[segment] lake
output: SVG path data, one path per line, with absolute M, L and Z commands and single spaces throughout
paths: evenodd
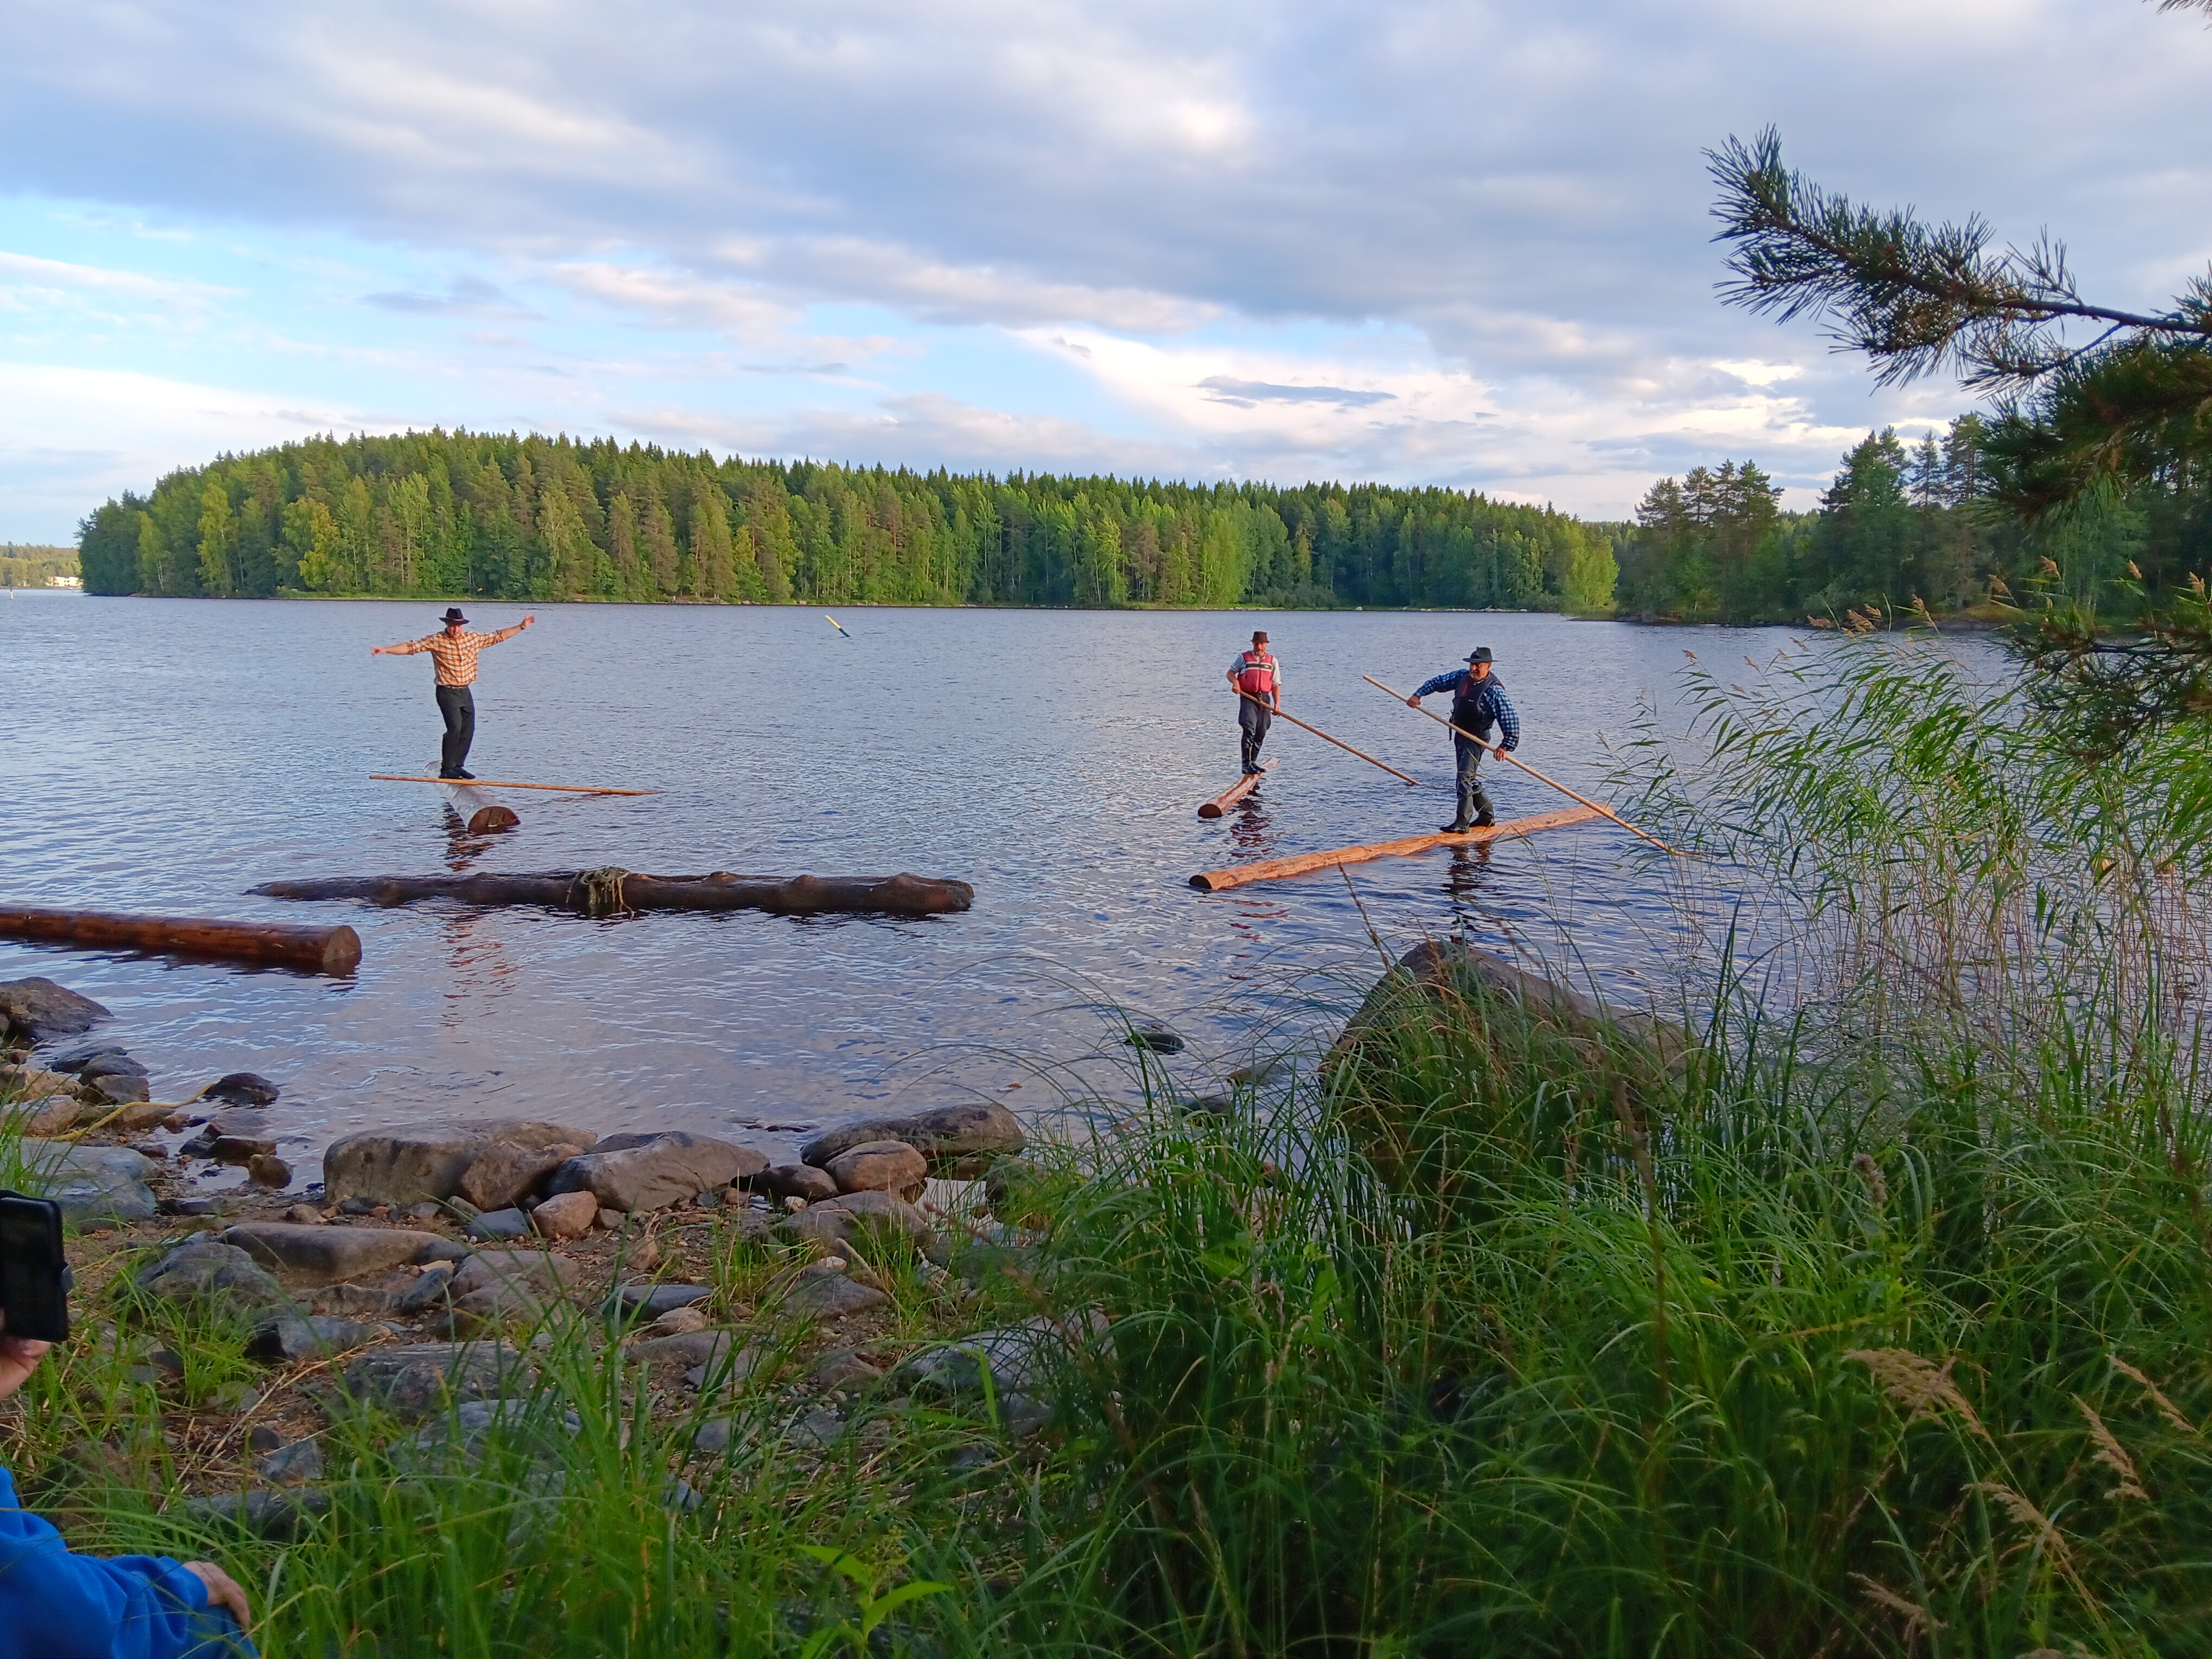
M 226 1070 L 254 1069 L 281 1083 L 283 1150 L 311 1180 L 313 1149 L 350 1129 L 430 1118 L 529 1115 L 613 1131 L 678 1127 L 731 1134 L 784 1153 L 812 1126 L 987 1093 L 1037 1116 L 1074 1088 L 1126 1097 L 1133 1087 L 1115 1008 L 1174 1027 L 1189 1047 L 1166 1064 L 1177 1088 L 1205 1093 L 1231 1068 L 1334 1028 L 1381 965 L 1370 923 L 1394 956 L 1427 934 L 1580 963 L 1611 996 L 1663 984 L 1680 937 L 1671 888 L 1620 829 L 1587 826 L 1501 844 L 1487 855 L 1449 849 L 1204 896 L 1187 884 L 1200 869 L 1431 831 L 1453 811 L 1448 734 L 1361 682 L 1366 672 L 1407 690 L 1487 643 L 1522 719 L 1525 758 L 1587 793 L 1647 693 L 1668 697 L 1688 647 L 1719 663 L 1771 655 L 1786 630 L 1672 630 L 1516 614 L 1084 612 L 865 609 L 837 614 L 854 638 L 799 609 L 543 605 L 532 631 L 483 655 L 472 770 L 483 777 L 650 787 L 647 799 L 505 793 L 522 827 L 471 842 L 436 787 L 370 781 L 371 772 L 434 773 L 439 735 L 429 658 L 372 658 L 368 647 L 432 632 L 435 603 L 125 600 L 20 589 L 0 599 L 0 681 L 6 691 L 4 901 L 355 926 L 365 959 L 350 981 L 0 943 L 0 979 L 42 973 L 102 1000 L 118 1018 L 99 1030 L 152 1068 L 155 1099 L 180 1099 Z M 925 873 L 972 882 L 973 911 L 927 921 L 659 914 L 599 921 L 533 910 L 288 903 L 245 894 L 275 878 L 613 866 L 659 873 Z M 1267 745 L 1282 762 L 1255 797 L 1209 823 L 1194 809 L 1237 776 L 1236 701 L 1220 677 L 1255 626 L 1273 634 L 1291 711 L 1422 780 L 1418 791 L 1281 721 Z M 1501 767 L 1489 786 L 1504 818 L 1568 805 L 1534 780 Z M 520 607 L 480 605 L 471 624 L 486 631 L 520 619 Z

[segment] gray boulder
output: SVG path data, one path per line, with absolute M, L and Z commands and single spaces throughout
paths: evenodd
M 522 1199 L 532 1194 L 564 1161 L 582 1152 L 590 1141 L 559 1144 L 544 1148 L 501 1140 L 488 1146 L 471 1163 L 459 1179 L 459 1194 L 482 1211 L 495 1212 L 518 1206 Z
M 176 1304 L 193 1305 L 230 1315 L 258 1316 L 270 1313 L 301 1319 L 306 1316 L 283 1288 L 246 1251 L 232 1245 L 204 1238 L 173 1248 L 134 1276 L 133 1285 L 143 1295 Z
M 647 1135 L 617 1135 L 599 1143 L 590 1152 L 565 1162 L 547 1182 L 550 1193 L 590 1192 L 604 1209 L 632 1212 L 660 1209 L 763 1172 L 768 1167 L 767 1157 L 750 1146 L 677 1130 Z
M 854 1193 L 813 1204 L 781 1222 L 781 1231 L 788 1236 L 832 1245 L 853 1247 L 865 1254 L 876 1253 L 903 1238 L 926 1248 L 934 1235 L 927 1218 L 918 1208 L 891 1194 L 870 1191 Z
M 836 1180 L 823 1170 L 804 1164 L 775 1164 L 754 1181 L 755 1187 L 779 1198 L 797 1197 L 810 1202 L 836 1196 L 840 1189 Z
M 284 1364 L 325 1357 L 365 1346 L 377 1336 L 375 1326 L 325 1315 L 299 1316 L 285 1314 L 266 1320 L 256 1327 L 246 1346 L 248 1357 L 272 1363 Z
M 442 1123 L 359 1133 L 334 1142 L 324 1154 L 324 1176 L 327 1202 L 341 1203 L 351 1198 L 403 1205 L 447 1200 L 459 1193 L 461 1179 L 472 1164 L 495 1143 L 536 1149 L 566 1145 L 591 1148 L 597 1139 L 590 1132 L 535 1120 L 495 1119 L 473 1123 Z
M 805 1164 L 824 1168 L 841 1153 L 868 1142 L 890 1139 L 904 1141 L 923 1155 L 933 1173 L 957 1179 L 980 1176 L 995 1157 L 1022 1152 L 1027 1141 L 1019 1122 L 1006 1107 L 994 1102 L 970 1102 L 904 1116 L 874 1118 L 832 1129 L 809 1140 L 799 1150 Z
M 842 1271 L 818 1263 L 803 1272 L 784 1296 L 781 1306 L 785 1314 L 807 1318 L 835 1319 L 890 1304 L 890 1298 L 883 1291 L 860 1282 Z
M 503 1345 L 489 1343 L 428 1343 L 372 1348 L 354 1360 L 343 1371 L 343 1387 L 355 1399 L 379 1406 L 404 1420 L 417 1421 L 451 1403 L 499 1399 L 517 1388 L 526 1389 L 535 1378 L 533 1370 L 522 1354 Z
M 519 1207 L 482 1212 L 468 1220 L 464 1231 L 470 1239 L 485 1242 L 519 1240 L 528 1237 L 531 1231 L 528 1214 Z
M 282 1447 L 265 1457 L 258 1468 L 261 1478 L 277 1486 L 302 1485 L 321 1479 L 325 1465 L 319 1441 L 310 1437 Z
M 711 1286 L 686 1285 L 628 1284 L 621 1285 L 606 1307 L 607 1313 L 628 1322 L 648 1322 L 677 1308 L 687 1307 L 712 1297 L 714 1291 Z
M 48 978 L 36 976 L 0 982 L 0 1023 L 34 1043 L 81 1034 L 101 1019 L 112 1018 L 112 1012 L 99 1003 L 71 991 Z
M 260 1075 L 248 1072 L 228 1073 L 201 1091 L 202 1097 L 244 1107 L 265 1106 L 278 1098 L 281 1092 L 279 1086 Z
M 929 1166 L 918 1151 L 902 1140 L 886 1139 L 863 1143 L 845 1151 L 828 1163 L 827 1170 L 842 1193 L 872 1190 L 891 1192 L 912 1202 L 923 1194 Z
M 1080 1335 L 1079 1329 L 1066 1329 L 1040 1316 L 1012 1326 L 976 1334 L 960 1342 L 924 1351 L 904 1362 L 899 1370 L 912 1386 L 921 1390 L 955 1395 L 981 1392 L 985 1369 L 988 1368 L 994 1392 L 1036 1394 L 1054 1364 L 1066 1361 Z M 1092 1316 L 1091 1339 L 1102 1340 L 1105 1322 L 1103 1316 Z
M 60 1205 L 66 1226 L 79 1230 L 106 1224 L 121 1224 L 149 1218 L 158 1212 L 155 1197 L 147 1181 L 158 1167 L 154 1161 L 128 1148 L 80 1146 L 26 1138 L 19 1143 L 19 1160 L 29 1177 L 27 1183 Z
M 96 1060 L 112 1056 L 129 1057 L 122 1045 L 94 1042 L 76 1047 L 45 1062 L 46 1068 L 56 1073 L 77 1073 Z
M 258 1222 L 236 1224 L 222 1233 L 222 1242 L 246 1250 L 263 1265 L 286 1273 L 303 1287 L 314 1288 L 405 1266 L 458 1258 L 465 1253 L 461 1247 L 439 1234 L 411 1230 Z

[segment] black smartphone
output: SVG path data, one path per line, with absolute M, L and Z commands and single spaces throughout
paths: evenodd
M 69 1334 L 67 1297 L 74 1281 L 64 1252 L 62 1216 L 58 1204 L 0 1189 L 0 1309 L 6 1334 L 53 1342 L 65 1341 Z

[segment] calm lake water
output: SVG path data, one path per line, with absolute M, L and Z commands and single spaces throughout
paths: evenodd
M 1407 690 L 1488 643 L 1523 723 L 1522 756 L 1577 787 L 1592 787 L 1646 692 L 1669 696 L 1686 647 L 1722 663 L 1771 654 L 1786 632 L 1651 629 L 1523 615 L 1028 612 L 899 610 L 840 611 L 848 640 L 814 611 L 545 605 L 530 633 L 483 654 L 472 769 L 483 777 L 652 787 L 642 799 L 506 793 L 523 827 L 488 842 L 466 839 L 436 787 L 370 781 L 371 772 L 435 772 L 438 733 L 429 658 L 372 658 L 368 647 L 431 632 L 440 607 L 427 603 L 158 601 L 20 591 L 0 599 L 5 899 L 30 903 L 353 924 L 366 954 L 349 981 L 0 944 L 0 978 L 44 973 L 107 1003 L 118 1018 L 100 1030 L 152 1067 L 155 1099 L 179 1099 L 227 1069 L 257 1069 L 284 1085 L 278 1114 L 294 1161 L 351 1128 L 436 1117 L 532 1114 L 607 1131 L 675 1127 L 733 1133 L 780 1152 L 813 1125 L 987 1093 L 1043 1113 L 1069 1085 L 1127 1093 L 1115 1006 L 1171 1024 L 1190 1045 L 1168 1065 L 1177 1087 L 1204 1093 L 1231 1068 L 1334 1026 L 1380 965 L 1370 921 L 1391 951 L 1455 930 L 1491 948 L 1577 957 L 1612 995 L 1662 984 L 1679 935 L 1671 894 L 1620 830 L 1583 827 L 1500 845 L 1488 857 L 1449 850 L 1206 896 L 1186 884 L 1200 869 L 1431 831 L 1452 813 L 1447 734 L 1361 682 L 1363 672 Z M 602 921 L 521 909 L 292 904 L 245 895 L 277 877 L 609 866 L 662 873 L 922 873 L 971 881 L 972 912 L 926 921 L 665 914 Z M 1424 781 L 1417 791 L 1282 722 L 1267 744 L 1282 763 L 1255 798 L 1210 823 L 1194 808 L 1237 777 L 1235 702 L 1220 675 L 1255 625 L 1273 634 L 1291 710 Z M 1504 768 L 1491 786 L 1503 817 L 1565 805 L 1536 781 Z M 520 607 L 473 608 L 479 629 L 518 621 Z

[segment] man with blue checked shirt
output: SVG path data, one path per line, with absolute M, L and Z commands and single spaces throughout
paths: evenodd
M 1440 828 L 1443 833 L 1462 833 L 1474 827 L 1487 827 L 1495 823 L 1492 804 L 1478 781 L 1479 760 L 1489 748 L 1500 754 L 1516 749 L 1520 735 L 1517 717 L 1492 670 L 1492 653 L 1484 646 L 1469 654 L 1467 668 L 1441 674 L 1425 682 L 1407 700 L 1409 707 L 1418 708 L 1422 697 L 1449 690 L 1454 699 L 1450 713 L 1457 769 L 1458 805 L 1455 822 Z M 1494 746 L 1489 742 L 1493 727 L 1503 734 Z

